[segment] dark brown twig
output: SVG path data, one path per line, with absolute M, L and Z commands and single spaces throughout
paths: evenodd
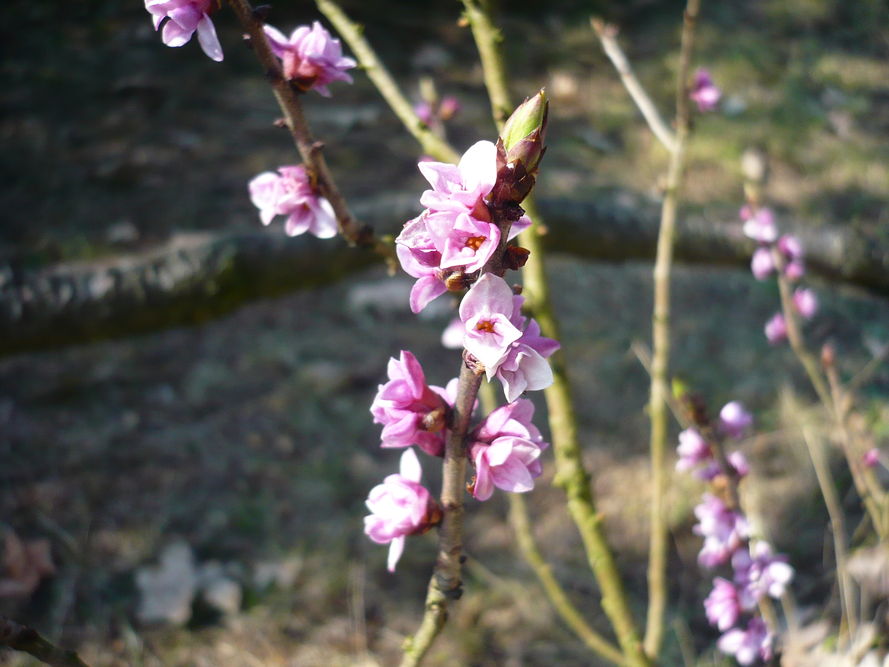
M 75 651 L 63 649 L 54 645 L 32 628 L 21 625 L 3 616 L 0 616 L 0 646 L 27 653 L 44 663 L 58 667 L 89 667 Z
M 372 248 L 385 258 L 394 261 L 393 246 L 374 236 L 372 228 L 359 222 L 350 211 L 330 172 L 322 152 L 323 144 L 314 139 L 307 123 L 299 97 L 300 93 L 285 77 L 279 61 L 272 51 L 263 29 L 263 22 L 247 0 L 228 0 L 242 27 L 249 37 L 253 49 L 270 82 L 286 123 L 303 161 L 315 180 L 320 192 L 330 203 L 336 216 L 341 235 L 352 245 Z

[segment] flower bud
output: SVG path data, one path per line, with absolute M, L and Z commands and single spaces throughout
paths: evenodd
M 540 90 L 537 94 L 525 100 L 513 113 L 506 122 L 501 133 L 501 140 L 508 155 L 522 143 L 528 139 L 538 130 L 537 134 L 541 135 L 541 140 L 546 128 L 548 104 L 544 91 Z M 527 162 L 526 165 L 530 171 L 531 166 Z
M 545 151 L 544 140 L 546 130 L 548 110 L 548 102 L 542 90 L 518 107 L 505 124 L 497 145 L 497 181 L 490 195 L 491 202 L 495 204 L 507 202 L 520 203 L 534 186 L 539 163 Z

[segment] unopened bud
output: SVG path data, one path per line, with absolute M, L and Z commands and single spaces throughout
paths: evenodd
M 510 270 L 518 270 L 524 266 L 531 252 L 526 248 L 518 246 L 507 246 L 503 259 L 503 265 Z
M 490 196 L 492 203 L 511 202 L 520 203 L 534 186 L 539 163 L 545 151 L 544 143 L 548 111 L 548 102 L 542 90 L 518 107 L 506 122 L 497 144 L 497 182 Z
M 834 366 L 835 362 L 835 348 L 830 344 L 828 343 L 823 345 L 821 352 L 821 363 L 824 368 L 830 368 Z
M 501 138 L 508 156 L 512 150 L 536 132 L 542 136 L 545 132 L 547 118 L 548 104 L 544 91 L 540 90 L 537 94 L 525 100 L 513 113 L 506 122 L 501 133 Z

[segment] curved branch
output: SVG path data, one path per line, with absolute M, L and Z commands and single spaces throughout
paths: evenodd
M 21 625 L 3 616 L 0 616 L 0 647 L 7 647 L 18 651 L 27 653 L 43 663 L 57 667 L 89 667 L 75 651 L 59 648 L 47 640 L 32 628 Z

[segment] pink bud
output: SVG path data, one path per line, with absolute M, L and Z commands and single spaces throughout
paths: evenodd
M 743 227 L 743 233 L 750 238 L 760 243 L 773 243 L 777 238 L 777 229 L 775 225 L 773 214 L 769 208 L 763 207 L 755 210 L 748 206 L 744 206 L 741 210 L 741 218 L 745 221 Z
M 792 235 L 782 235 L 777 244 L 780 251 L 788 261 L 802 260 L 804 253 L 802 245 L 798 238 Z
M 795 260 L 786 265 L 784 273 L 787 278 L 792 281 L 796 281 L 800 279 L 804 276 L 805 272 L 804 263 L 800 260 Z
M 743 437 L 746 431 L 753 424 L 753 416 L 747 411 L 739 401 L 733 401 L 726 404 L 720 411 L 720 424 L 722 431 L 732 438 L 739 439 Z
M 785 340 L 787 335 L 787 329 L 786 322 L 783 315 L 781 313 L 777 313 L 767 322 L 764 329 L 765 335 L 769 342 L 774 345 Z
M 803 318 L 808 319 L 812 318 L 818 309 L 818 300 L 813 290 L 805 288 L 797 288 L 792 296 L 794 307 Z
M 717 107 L 719 101 L 721 97 L 721 92 L 714 83 L 707 69 L 701 68 L 696 71 L 690 97 L 697 105 L 699 111 L 704 112 L 714 111 Z
M 878 465 L 880 461 L 880 451 L 876 448 L 872 448 L 863 455 L 862 461 L 866 467 L 872 468 Z
M 766 247 L 758 247 L 754 252 L 751 263 L 751 269 L 754 276 L 757 280 L 764 280 L 774 271 L 775 267 L 773 258 L 770 249 Z

